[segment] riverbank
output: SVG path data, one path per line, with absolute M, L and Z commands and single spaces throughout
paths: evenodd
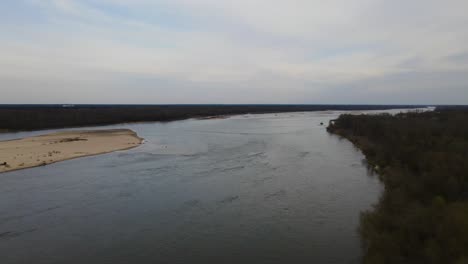
M 468 178 L 466 173 L 468 169 L 468 110 L 454 110 L 419 113 L 407 113 L 395 115 L 342 115 L 326 129 L 349 140 L 362 150 L 371 168 L 377 171 L 386 188 L 378 203 L 372 210 L 362 213 L 359 231 L 362 239 L 364 252 L 364 263 L 466 263 L 468 256 L 465 251 L 468 246 Z
M 0 141 L 0 173 L 45 165 L 61 161 L 82 157 L 107 153 L 116 151 L 130 149 L 139 146 L 143 140 L 134 131 L 126 129 L 113 129 L 110 130 L 72 131 L 60 132 L 14 140 L 4 141 Z
M 417 108 L 423 106 L 399 105 L 72 105 L 0 105 L 0 131 L 12 131 L 49 129 L 56 128 L 79 127 L 105 125 L 125 123 L 144 122 L 153 122 L 157 121 L 164 122 L 182 120 L 192 118 L 201 118 L 248 114 L 278 113 L 285 112 L 300 112 L 334 110 L 376 110 Z

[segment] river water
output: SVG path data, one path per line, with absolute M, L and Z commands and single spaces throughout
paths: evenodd
M 47 166 L 0 174 L 0 258 L 1 263 L 266 263 L 359 263 L 361 252 L 357 230 L 360 212 L 371 207 L 383 189 L 377 178 L 369 175 L 363 162 L 364 156 L 348 141 L 327 133 L 325 127 L 330 119 L 336 118 L 340 112 L 312 112 L 234 116 L 225 119 L 189 120 L 166 123 L 147 123 L 100 127 L 105 128 L 119 127 L 132 129 L 145 139 L 145 144 L 135 149 L 62 162 Z M 0 140 L 42 134 L 50 131 L 1 134 Z

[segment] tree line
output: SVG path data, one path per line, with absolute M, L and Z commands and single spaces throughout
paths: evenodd
M 364 249 L 364 263 L 454 263 L 459 264 L 468 263 L 468 108 L 440 108 L 432 112 L 417 112 L 403 113 L 393 116 L 388 114 L 372 115 L 342 115 L 328 127 L 328 131 L 342 136 L 350 140 L 364 152 L 370 168 L 377 172 L 384 184 L 385 189 L 379 201 L 373 209 L 362 213 L 359 231 L 361 235 Z
M 337 110 L 370 110 L 396 108 L 414 107 L 416 106 L 348 105 L 79 105 L 75 106 L 49 105 L 0 105 L 0 130 L 27 130 L 72 127 L 114 124 L 132 122 L 169 121 L 201 117 L 241 114 L 256 113 L 295 112 L 302 111 Z

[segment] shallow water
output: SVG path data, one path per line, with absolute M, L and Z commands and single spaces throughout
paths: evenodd
M 1 263 L 284 263 L 359 263 L 360 248 L 357 230 L 360 211 L 367 209 L 377 200 L 382 188 L 376 177 L 369 175 L 363 162 L 364 157 L 351 143 L 328 133 L 320 123 L 336 118 L 340 112 L 313 112 L 235 116 L 226 119 L 190 120 L 167 123 L 152 123 L 109 126 L 99 128 L 120 127 L 134 129 L 146 142 L 136 149 L 67 161 L 47 166 L 0 174 L 0 247 Z M 2 134 L 0 140 L 41 134 L 49 131 Z

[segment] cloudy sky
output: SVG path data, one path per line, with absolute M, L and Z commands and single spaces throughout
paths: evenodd
M 434 104 L 468 104 L 468 0 L 234 0 L 1 0 L 0 8 L 0 103 L 313 103 Z

